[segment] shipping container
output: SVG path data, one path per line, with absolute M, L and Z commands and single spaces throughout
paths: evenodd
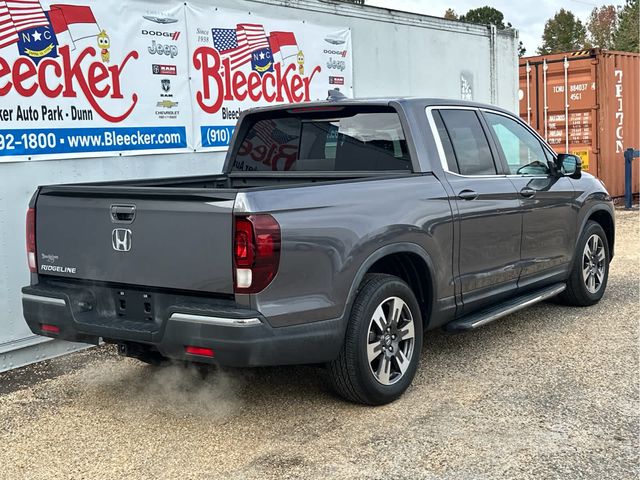
M 406 95 L 466 99 L 495 104 L 516 112 L 518 84 L 517 32 L 382 8 L 321 0 L 190 0 L 186 2 L 173 0 L 127 0 L 118 4 L 120 9 L 126 9 L 129 18 L 157 24 L 156 30 L 170 30 L 175 23 L 158 23 L 175 17 L 181 6 L 232 9 L 247 23 L 255 23 L 255 17 L 267 17 L 349 29 L 352 37 L 353 97 Z M 33 158 L 0 163 L 0 372 L 70 351 L 80 346 L 33 335 L 22 318 L 20 288 L 30 282 L 24 244 L 25 214 L 30 196 L 38 185 L 165 176 L 212 174 L 220 172 L 226 152 L 137 155 L 121 155 L 115 150 L 108 156 L 90 156 L 83 158 L 59 158 L 43 161 Z M 216 25 L 213 14 L 201 36 L 206 37 Z M 172 67 L 167 51 L 158 69 Z M 327 49 L 325 37 L 317 37 L 317 49 Z M 148 8 L 145 19 L 130 12 Z M 96 6 L 99 0 L 83 0 L 81 5 Z M 174 32 L 172 38 L 178 38 L 179 32 Z M 47 7 L 53 0 L 44 0 Z M 167 75 L 176 75 L 170 69 Z
M 612 197 L 624 196 L 624 150 L 628 148 L 640 149 L 640 54 L 634 53 L 591 49 L 587 50 L 523 58 L 520 61 L 520 88 L 519 93 L 521 118 L 526 121 L 542 135 L 558 153 L 566 152 L 576 154 L 582 158 L 584 169 L 595 175 L 605 183 Z M 640 186 L 638 171 L 640 167 L 636 161 L 633 182 L 633 192 L 638 193 Z

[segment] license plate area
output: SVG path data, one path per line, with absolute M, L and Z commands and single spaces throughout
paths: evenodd
M 130 320 L 148 323 L 152 323 L 155 318 L 154 298 L 153 294 L 146 292 L 118 289 L 114 291 L 116 311 L 118 317 Z

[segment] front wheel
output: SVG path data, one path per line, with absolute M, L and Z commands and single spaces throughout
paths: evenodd
M 567 284 L 567 288 L 559 297 L 564 303 L 575 306 L 590 306 L 600 301 L 605 291 L 608 279 L 610 255 L 608 242 L 605 232 L 597 222 L 589 221 L 581 235 L 577 247 L 575 260 Z
M 389 403 L 398 398 L 410 385 L 418 366 L 422 344 L 422 320 L 419 306 L 414 294 L 405 282 L 394 276 L 382 274 L 369 274 L 365 278 L 355 300 L 347 328 L 344 345 L 337 359 L 329 364 L 330 378 L 335 390 L 342 396 L 350 401 L 372 405 L 379 405 Z

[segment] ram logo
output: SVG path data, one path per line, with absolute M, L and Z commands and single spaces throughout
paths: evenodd
M 114 250 L 123 252 L 127 252 L 131 250 L 132 236 L 132 232 L 128 229 L 117 228 L 112 231 L 112 246 Z

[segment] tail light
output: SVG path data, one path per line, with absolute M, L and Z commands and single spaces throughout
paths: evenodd
M 281 239 L 280 226 L 272 216 L 264 214 L 244 217 L 236 217 L 234 233 L 234 252 L 235 282 L 234 289 L 236 293 L 258 293 L 268 286 L 277 273 L 279 265 Z
M 26 245 L 28 261 L 29 270 L 34 274 L 37 270 L 37 266 L 35 226 L 35 209 L 29 208 L 27 212 L 26 219 Z

